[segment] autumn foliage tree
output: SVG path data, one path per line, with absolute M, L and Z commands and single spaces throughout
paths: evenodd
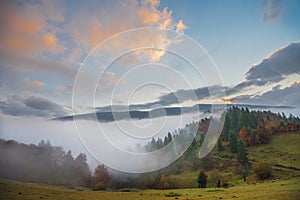
M 215 189 L 221 187 L 221 185 L 223 177 L 220 171 L 216 169 L 214 169 L 211 174 L 211 177 L 210 178 L 212 183 L 214 184 L 215 188 Z
M 247 146 L 249 143 L 249 136 L 247 131 L 245 127 L 244 127 L 240 129 L 239 133 L 239 137 Z
M 108 186 L 110 180 L 110 176 L 105 165 L 98 165 L 95 170 L 94 175 L 92 178 L 92 182 L 91 185 L 93 190 L 105 190 Z
M 170 185 L 168 179 L 165 175 L 162 175 L 160 179 L 159 186 L 160 189 L 169 189 L 170 187 Z
M 266 179 L 270 177 L 272 173 L 272 169 L 270 165 L 270 164 L 262 162 L 256 162 L 255 164 L 254 162 L 253 169 L 254 171 L 257 176 L 261 179 Z

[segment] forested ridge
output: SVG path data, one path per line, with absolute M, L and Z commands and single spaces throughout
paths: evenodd
M 251 162 L 248 158 L 248 147 L 269 143 L 272 135 L 279 133 L 295 132 L 299 131 L 300 123 L 299 117 L 291 115 L 287 117 L 284 113 L 273 113 L 269 111 L 250 111 L 246 108 L 231 107 L 227 111 L 223 130 L 219 139 L 213 151 L 204 158 L 198 159 L 198 153 L 209 125 L 211 119 L 206 118 L 192 124 L 197 127 L 194 140 L 186 152 L 176 161 L 169 166 L 165 168 L 155 172 L 143 174 L 127 174 L 118 172 L 108 169 L 103 165 L 98 165 L 93 174 L 87 163 L 86 157 L 83 153 L 73 158 L 71 151 L 66 151 L 61 147 L 52 146 L 49 141 L 42 141 L 37 145 L 33 144 L 27 145 L 11 140 L 8 141 L 0 140 L 0 178 L 12 179 L 30 182 L 35 182 L 62 185 L 83 186 L 90 187 L 95 190 L 100 190 L 108 188 L 156 188 L 165 189 L 186 187 L 190 187 L 189 185 L 183 186 L 179 184 L 175 176 L 189 171 L 196 172 L 200 172 L 196 186 L 201 187 L 205 187 L 209 183 L 217 187 L 227 187 L 231 184 L 229 178 L 223 175 L 223 171 L 234 169 L 234 173 L 239 175 L 241 179 L 246 180 L 251 172 L 263 179 L 271 176 L 270 165 L 260 162 Z M 146 151 L 153 151 L 161 148 L 183 134 L 184 130 L 178 130 L 173 133 L 169 133 L 163 138 L 153 139 L 143 147 Z M 207 173 L 214 174 L 208 178 Z

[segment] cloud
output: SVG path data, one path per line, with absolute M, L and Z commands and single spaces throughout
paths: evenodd
M 280 87 L 274 87 L 272 90 L 265 93 L 261 95 L 253 96 L 255 97 L 248 95 L 238 96 L 230 100 L 235 103 L 258 104 L 264 104 L 280 106 L 286 105 L 293 106 L 300 106 L 300 92 L 299 94 L 300 88 L 300 84 L 295 84 L 297 85 L 292 85 L 289 87 L 285 87 L 287 88 L 280 89 Z
M 19 6 L 12 1 L 10 2 L 6 1 L 1 3 L 0 24 L 1 26 L 0 47 L 4 49 L 9 52 L 28 55 L 37 54 L 41 51 L 47 51 L 57 53 L 65 52 L 63 51 L 66 49 L 58 44 L 58 40 L 53 33 L 46 30 L 50 28 L 47 25 L 47 20 L 41 12 L 37 10 L 36 6 L 30 6 L 28 5 L 24 7 Z M 40 9 L 44 9 L 41 6 Z
M 56 30 L 53 27 L 50 22 L 56 21 L 60 22 L 63 21 L 63 17 L 57 13 L 62 10 L 52 3 L 44 1 L 35 4 L 33 3 L 29 3 L 19 4 L 14 1 L 1 1 L 0 4 L 1 9 L 0 16 L 0 55 L 1 65 L 11 68 L 15 68 L 15 74 L 27 72 L 31 72 L 36 74 L 48 72 L 62 75 L 68 78 L 72 77 L 73 78 L 76 72 L 67 63 L 63 63 L 58 55 L 64 54 L 66 47 L 61 43 L 63 43 L 57 36 Z M 49 11 L 57 10 L 50 15 Z
M 292 86 L 296 85 L 300 85 L 300 82 L 299 81 L 295 81 L 292 85 Z
M 28 56 L 21 54 L 14 54 L 6 51 L 2 49 L 0 49 L 0 56 L 1 64 L 10 67 L 17 69 L 16 73 L 26 72 L 41 73 L 50 73 L 57 75 L 57 74 L 68 78 L 72 78 L 76 75 L 76 70 L 72 68 L 66 63 L 54 60 L 50 60 L 44 57 L 40 57 Z
M 13 116 L 31 116 L 48 117 L 52 118 L 53 117 L 58 117 L 67 115 L 68 113 L 67 109 L 47 99 L 39 97 L 33 96 L 32 96 L 25 98 L 15 95 L 13 96 L 8 96 L 6 101 L 4 101 L 0 102 L 0 109 L 3 114 Z
M 283 10 L 283 2 L 280 0 L 264 0 L 262 4 L 263 16 L 263 20 L 267 22 L 271 22 L 274 21 L 279 20 L 282 14 Z
M 73 89 L 73 85 L 72 84 L 68 84 L 66 85 L 57 85 L 57 89 L 66 93 L 67 93 L 71 94 Z
M 291 74 L 300 73 L 300 65 L 299 67 L 300 59 L 300 42 L 294 42 L 283 48 L 280 48 L 257 65 L 255 65 L 247 72 L 246 76 L 246 80 L 251 84 L 257 82 L 267 83 L 268 82 L 276 82 L 282 80 L 286 76 Z
M 33 85 L 35 85 L 37 87 L 44 87 L 44 83 L 39 81 L 33 81 Z
M 30 78 L 23 74 L 17 73 L 16 69 L 8 67 L 5 67 L 0 65 L 0 75 L 1 73 L 0 89 L 2 90 L 3 94 L 16 94 L 16 93 L 20 94 L 42 92 L 44 88 L 45 84 L 43 81 L 39 80 L 35 80 Z
M 187 27 L 184 23 L 183 25 L 183 21 L 181 19 L 176 25 L 176 32 L 182 32 L 187 29 Z
M 135 110 L 150 109 L 158 105 L 165 107 L 172 106 L 177 104 L 181 104 L 181 105 L 186 102 L 192 102 L 192 105 L 199 103 L 207 103 L 203 101 L 209 99 L 214 99 L 214 102 L 209 102 L 212 103 L 221 103 L 223 102 L 222 97 L 218 96 L 218 91 L 220 91 L 220 94 L 223 94 L 224 87 L 216 85 L 217 86 L 204 87 L 193 90 L 194 89 L 189 89 L 185 90 L 181 89 L 171 93 L 164 94 L 158 97 L 158 100 L 156 101 L 151 102 L 143 104 L 134 104 L 128 105 L 130 110 Z M 114 109 L 119 111 L 128 109 L 129 108 L 125 105 L 113 105 Z M 104 106 L 102 107 L 95 108 L 98 110 L 101 111 L 106 111 L 111 109 L 110 106 Z M 214 93 L 210 94 L 210 91 Z M 220 102 L 215 102 L 218 101 Z
M 293 94 L 289 94 L 289 92 L 293 92 L 297 93 L 294 86 L 299 85 L 298 79 L 300 75 L 300 42 L 294 42 L 283 48 L 280 48 L 270 55 L 259 64 L 252 67 L 246 74 L 246 80 L 232 87 L 225 87 L 227 98 L 225 98 L 215 95 L 218 93 L 209 94 L 209 89 L 205 87 L 196 89 L 186 90 L 179 90 L 173 93 L 169 93 L 159 96 L 157 101 L 150 102 L 145 104 L 135 105 L 131 105 L 131 108 L 149 109 L 152 105 L 159 104 L 163 106 L 168 106 L 189 101 L 194 101 L 194 95 L 196 95 L 197 100 L 204 102 L 211 99 L 211 94 L 214 99 L 219 99 L 220 102 L 247 103 L 273 104 L 278 105 L 294 105 L 300 102 L 299 96 Z M 218 86 L 212 86 L 213 91 L 219 91 L 224 87 Z M 281 97 L 276 97 L 277 95 L 281 95 Z M 291 101 L 287 99 L 292 98 Z M 279 87 L 273 87 L 277 85 Z
M 86 53 L 106 39 L 113 35 L 130 29 L 153 26 L 163 29 L 171 29 L 183 32 L 186 27 L 181 19 L 177 24 L 172 17 L 172 11 L 165 8 L 161 10 L 159 9 L 160 1 L 152 1 L 148 0 L 138 1 L 133 0 L 128 2 L 120 1 L 116 1 L 109 4 L 105 4 L 99 9 L 104 11 L 103 12 L 78 8 L 79 11 L 74 14 L 69 22 L 65 23 L 65 30 L 71 37 L 77 46 L 82 46 Z M 131 46 L 138 46 L 142 47 L 147 41 L 151 41 L 154 48 L 165 49 L 174 41 L 170 40 L 162 31 L 161 34 L 152 35 L 150 32 L 148 35 L 142 34 L 136 34 L 132 41 L 128 38 L 129 41 L 125 42 L 119 42 L 114 45 L 110 45 L 107 49 L 110 53 L 114 53 L 124 49 L 130 49 Z M 163 56 L 165 52 L 161 50 L 145 50 L 142 56 L 147 55 L 151 61 L 158 61 Z M 90 7 L 97 7 L 96 3 L 90 2 Z M 105 12 L 109 9 L 110 13 Z M 77 5 L 80 6 L 87 6 L 85 5 Z
M 36 76 L 42 75 L 43 79 L 38 81 L 44 82 L 58 75 L 64 77 L 68 83 L 74 79 L 78 67 L 83 56 L 90 52 L 93 47 L 114 34 L 130 29 L 151 26 L 183 31 L 185 26 L 182 20 L 177 23 L 173 18 L 172 11 L 165 8 L 160 8 L 160 0 L 136 0 L 126 1 L 100 2 L 96 1 L 80 2 L 71 5 L 66 2 L 52 1 L 32 1 L 20 3 L 13 1 L 0 1 L 0 53 L 1 67 L 5 67 L 5 72 L 8 72 L 7 68 L 11 68 L 15 75 L 19 77 L 23 80 L 27 73 L 29 72 Z M 113 53 L 117 52 L 121 49 L 127 49 L 131 47 L 128 44 L 138 44 L 140 46 L 150 42 L 154 44 L 154 48 L 162 49 L 166 49 L 173 41 L 162 32 L 161 34 L 141 34 L 124 44 L 120 43 L 111 46 L 108 53 Z M 165 54 L 164 50 L 146 50 L 129 58 L 138 60 L 138 57 L 146 57 L 151 61 L 157 61 Z M 23 88 L 21 83 L 19 90 Z

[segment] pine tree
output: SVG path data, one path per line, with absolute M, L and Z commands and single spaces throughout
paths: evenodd
M 239 119 L 238 110 L 240 110 L 236 107 L 233 107 L 232 111 L 231 120 L 231 129 L 235 130 L 233 131 L 238 131 L 239 129 L 238 124 L 239 126 Z
M 165 146 L 169 143 L 168 140 L 167 136 L 165 136 L 164 139 L 164 146 Z
M 236 133 L 232 130 L 230 130 L 229 135 L 229 146 L 232 153 L 236 153 L 238 149 L 237 148 L 237 142 L 238 144 L 237 140 L 237 136 Z
M 248 124 L 249 123 L 248 114 L 243 108 L 240 115 L 239 124 L 239 128 L 246 127 Z
M 169 144 L 172 140 L 172 136 L 170 132 L 168 132 L 168 142 Z
M 151 149 L 152 151 L 156 150 L 156 142 L 154 138 L 152 138 L 151 143 Z
M 206 188 L 207 180 L 207 176 L 203 170 L 201 171 L 200 172 L 198 176 L 198 182 L 197 180 L 198 184 L 198 187 L 201 188 Z
M 246 177 L 248 176 L 249 170 L 249 166 L 248 153 L 246 148 L 245 147 L 244 142 L 243 144 L 242 140 L 239 140 L 238 145 L 238 153 L 237 157 L 238 161 L 241 165 L 240 171 L 242 176 L 243 176 L 244 181 L 246 181 Z
M 225 141 L 228 141 L 228 137 L 231 125 L 230 120 L 229 114 L 226 114 L 225 119 L 224 125 L 223 127 L 222 136 Z
M 224 151 L 224 147 L 223 147 L 221 138 L 219 138 L 217 143 L 218 151 L 221 151 L 219 152 Z

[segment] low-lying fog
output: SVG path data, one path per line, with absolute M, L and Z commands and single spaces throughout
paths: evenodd
M 75 123 L 72 121 L 55 121 L 38 118 L 25 118 L 9 117 L 1 119 L 0 138 L 8 140 L 11 139 L 21 143 L 31 144 L 29 143 L 37 144 L 42 140 L 49 140 L 53 146 L 62 146 L 66 151 L 71 150 L 74 157 L 75 157 L 80 153 L 85 153 L 92 171 L 98 163 L 84 147 L 79 139 L 79 135 L 82 137 L 88 135 L 91 140 L 93 140 L 93 135 L 98 134 L 100 129 L 98 128 L 100 127 L 110 141 L 119 148 L 130 151 L 134 151 L 138 143 L 142 146 L 151 141 L 152 137 L 157 138 L 162 138 L 170 132 L 172 133 L 179 128 L 183 128 L 192 121 L 197 121 L 205 117 L 209 117 L 208 114 L 192 113 L 179 116 L 171 116 L 151 119 L 147 119 L 131 121 L 124 120 L 116 122 L 100 123 L 99 124 L 95 121 L 82 120 L 79 122 L 84 131 L 80 130 L 79 134 L 76 131 Z M 299 116 L 300 112 L 299 108 L 283 110 L 287 116 L 291 113 L 296 116 Z M 96 144 L 100 152 L 104 145 L 101 143 L 106 141 L 97 141 Z M 282 109 L 270 109 L 275 113 L 283 111 Z M 87 144 L 89 141 L 85 141 Z
M 208 116 L 203 114 L 196 113 L 192 114 L 185 114 L 182 116 L 170 116 L 152 119 L 134 120 L 124 120 L 115 122 L 101 123 L 97 124 L 97 122 L 90 120 L 79 120 L 80 127 L 84 127 L 84 133 L 81 128 L 78 135 L 74 121 L 59 121 L 47 120 L 39 118 L 15 118 L 17 117 L 3 118 L 1 121 L 0 138 L 8 140 L 11 139 L 21 143 L 31 144 L 29 143 L 37 144 L 42 140 L 49 140 L 53 146 L 62 146 L 66 151 L 71 150 L 74 157 L 83 152 L 87 155 L 88 162 L 92 170 L 98 163 L 84 147 L 81 142 L 79 136 L 83 138 L 87 135 L 91 135 L 87 138 L 93 140 L 93 135 L 98 134 L 101 129 L 112 143 L 121 149 L 133 151 L 139 143 L 142 146 L 151 141 L 152 137 L 157 138 L 162 138 L 170 132 L 172 133 L 179 128 L 184 128 L 186 124 Z M 97 141 L 99 150 L 100 152 L 102 146 L 101 141 Z M 87 146 L 89 141 L 84 141 Z

